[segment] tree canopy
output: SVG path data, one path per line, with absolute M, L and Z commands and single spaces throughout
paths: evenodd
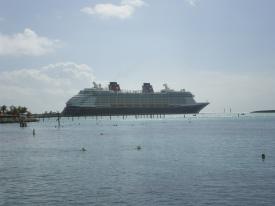
M 28 112 L 28 108 L 23 106 L 16 106 L 12 105 L 8 107 L 9 106 L 3 105 L 0 108 L 0 112 L 1 114 L 14 115 L 24 114 L 28 113 L 26 114 L 31 114 L 29 110 Z

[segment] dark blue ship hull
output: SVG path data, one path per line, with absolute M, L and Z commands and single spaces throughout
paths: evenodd
M 108 108 L 92 107 L 77 107 L 69 106 L 65 107 L 62 113 L 65 116 L 97 116 L 103 115 L 101 116 L 118 115 L 136 115 L 157 114 L 195 114 L 200 112 L 203 108 L 209 104 L 210 103 L 195 103 L 197 104 L 180 106 L 160 107 L 128 107 L 112 107 Z

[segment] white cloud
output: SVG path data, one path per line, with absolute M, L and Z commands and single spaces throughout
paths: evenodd
M 108 18 L 112 17 L 117 18 L 124 19 L 128 18 L 133 15 L 133 14 L 137 8 L 146 5 L 146 4 L 144 1 L 140 0 L 122 0 L 119 5 L 111 4 L 112 3 L 97 4 L 93 6 L 89 7 L 85 7 L 81 9 L 81 11 L 87 14 L 92 15 L 97 15 L 104 18 Z
M 1 104 L 12 105 L 10 104 L 27 106 L 34 112 L 42 112 L 46 110 L 61 111 L 65 105 L 65 103 L 69 98 L 78 93 L 79 90 L 90 86 L 92 81 L 95 79 L 92 70 L 88 65 L 69 62 L 53 64 L 44 67 L 29 69 L 20 69 L 12 71 L 8 71 L 0 72 L 0 84 Z
M 39 56 L 47 54 L 53 52 L 56 48 L 60 46 L 58 40 L 52 40 L 46 37 L 40 36 L 34 31 L 28 28 L 27 28 L 22 32 L 24 33 L 19 33 L 12 35 L 5 35 L 0 33 L 0 56 L 14 55 L 17 56 L 25 55 L 30 56 Z
M 188 4 L 192 6 L 196 6 L 198 2 L 198 0 L 185 0 Z

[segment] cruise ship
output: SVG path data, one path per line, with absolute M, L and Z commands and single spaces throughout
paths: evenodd
M 82 90 L 76 95 L 67 101 L 66 106 L 62 113 L 66 116 L 74 116 L 119 115 L 136 115 L 159 114 L 192 114 L 199 113 L 203 108 L 209 104 L 208 102 L 197 103 L 194 99 L 194 95 L 190 92 L 184 90 L 176 91 L 171 89 L 164 83 L 164 89 L 158 92 L 154 92 L 152 85 L 149 83 L 143 83 L 142 90 L 138 91 L 124 91 L 120 89 L 120 85 L 116 82 L 110 82 L 107 88 L 102 88 L 100 84 L 93 82 L 93 88 L 86 88 Z

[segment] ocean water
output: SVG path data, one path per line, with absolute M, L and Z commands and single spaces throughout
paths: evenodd
M 39 123 L 29 123 L 27 128 L 20 128 L 18 124 L 0 124 L 0 205 L 6 206 L 23 205 L 130 205 L 202 205 L 275 205 L 275 115 L 257 115 L 247 114 L 238 118 L 236 114 L 228 115 L 217 115 L 201 114 L 196 116 L 167 116 L 160 118 L 141 118 L 129 117 L 125 119 L 121 117 L 103 118 L 61 118 L 61 127 L 57 127 L 57 122 L 55 118 L 41 120 Z M 261 157 L 262 152 L 267 156 L 264 162 Z M 34 127 L 36 133 L 34 137 L 32 133 Z M 87 151 L 80 151 L 83 146 Z M 136 146 L 142 147 L 139 151 Z

